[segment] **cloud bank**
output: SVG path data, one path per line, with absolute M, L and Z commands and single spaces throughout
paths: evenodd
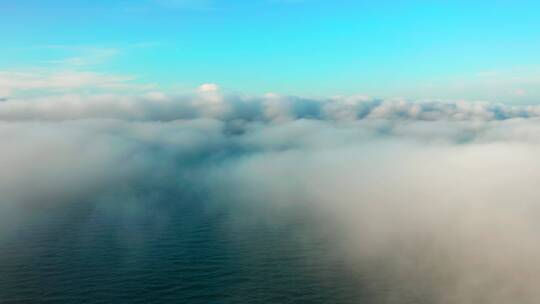
M 540 116 L 540 106 L 514 106 L 481 102 L 408 101 L 401 99 L 380 99 L 363 96 L 340 96 L 323 99 L 308 99 L 291 96 L 286 96 L 270 93 L 260 97 L 254 97 L 239 95 L 223 95 L 216 84 L 202 84 L 195 95 L 171 96 L 161 92 L 151 92 L 141 96 L 133 96 L 122 94 L 59 94 L 26 98 L 16 97 L 1 104 L 0 111 L 0 120 L 42 120 L 107 119 L 166 121 L 185 119 L 210 118 L 224 121 L 239 121 L 282 122 L 301 119 L 309 119 L 327 121 L 346 121 L 384 119 L 389 120 L 448 121 L 494 121 L 518 118 L 530 118 Z M 41 81 L 28 81 L 14 77 L 13 83 L 26 82 L 25 88 L 43 88 L 50 87 L 57 88 L 87 86 L 86 80 L 93 82 L 95 74 L 68 82 L 62 82 L 64 78 L 73 79 L 68 75 L 55 77 L 56 81 L 47 81 L 47 86 Z M 97 82 L 103 88 L 128 85 L 120 83 L 120 78 L 116 84 L 114 79 Z M 8 86 L 5 90 L 17 88 L 17 86 Z
M 165 192 L 203 192 L 216 206 L 235 209 L 239 224 L 249 218 L 247 225 L 272 224 L 275 217 L 299 209 L 314 216 L 320 230 L 332 236 L 336 255 L 346 260 L 355 271 L 365 274 L 364 288 L 371 290 L 377 303 L 538 303 L 540 295 L 536 286 L 540 278 L 539 214 L 540 150 L 540 107 L 460 102 L 431 102 L 375 99 L 361 96 L 337 97 L 317 100 L 271 94 L 260 97 L 223 95 L 215 85 L 205 84 L 194 95 L 175 97 L 154 93 L 136 97 L 113 95 L 73 95 L 10 99 L 0 103 L 0 165 L 0 217 L 4 226 L 21 224 L 32 210 L 98 201 L 114 203 L 114 199 L 150 200 Z M 14 236 L 4 228 L 0 242 Z

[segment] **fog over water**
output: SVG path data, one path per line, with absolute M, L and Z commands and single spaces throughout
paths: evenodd
M 259 97 L 222 94 L 215 85 L 203 85 L 196 95 L 173 97 L 158 93 L 137 97 L 114 95 L 75 95 L 16 98 L 0 102 L 0 270 L 0 298 L 9 303 L 38 302 L 121 302 L 182 301 L 196 303 L 327 303 L 331 301 L 355 303 L 436 303 L 461 304 L 538 303 L 540 274 L 540 106 L 513 106 L 485 103 L 381 100 L 358 96 L 311 99 L 270 94 Z

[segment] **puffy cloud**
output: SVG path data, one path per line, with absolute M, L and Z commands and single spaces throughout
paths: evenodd
M 231 109 L 231 105 L 225 101 L 223 96 L 218 85 L 211 83 L 206 83 L 199 86 L 197 91 L 198 95 L 194 99 L 193 103 L 194 107 L 200 111 L 202 116 L 209 117 L 214 117 L 218 118 L 222 117 L 228 113 Z
M 211 83 L 205 83 L 201 85 L 200 85 L 198 89 L 199 92 L 204 93 L 211 92 L 215 92 L 219 91 L 219 87 L 217 84 Z

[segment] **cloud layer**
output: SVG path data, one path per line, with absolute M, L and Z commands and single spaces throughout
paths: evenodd
M 191 96 L 171 97 L 158 92 L 139 97 L 110 95 L 77 95 L 11 99 L 0 103 L 0 165 L 0 202 L 2 225 L 19 225 L 37 208 L 101 201 L 115 202 L 113 198 L 141 200 L 169 191 L 203 191 L 216 205 L 235 209 L 239 224 L 249 218 L 248 225 L 273 222 L 275 217 L 299 208 L 317 219 L 319 229 L 332 235 L 336 255 L 346 260 L 355 270 L 366 275 L 365 285 L 375 294 L 378 303 L 396 303 L 424 301 L 432 303 L 537 303 L 540 298 L 536 285 L 540 278 L 539 214 L 540 150 L 540 108 L 536 106 L 517 107 L 482 103 L 450 102 L 411 102 L 399 100 L 380 100 L 359 96 L 330 98 L 317 100 L 271 94 L 262 97 L 224 96 L 215 85 L 206 84 Z M 15 237 L 5 228 L 0 241 Z

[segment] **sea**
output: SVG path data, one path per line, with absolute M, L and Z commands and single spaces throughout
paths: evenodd
M 170 197 L 156 200 L 114 199 L 28 206 L 13 213 L 13 218 L 1 224 L 0 253 L 0 303 L 272 303 L 369 303 L 371 295 L 363 286 L 363 277 L 355 272 L 344 258 L 334 253 L 335 249 L 329 235 L 309 232 L 325 228 L 302 210 L 273 214 L 271 218 L 260 217 L 252 212 L 239 212 L 237 208 L 223 203 L 218 207 L 203 200 Z

